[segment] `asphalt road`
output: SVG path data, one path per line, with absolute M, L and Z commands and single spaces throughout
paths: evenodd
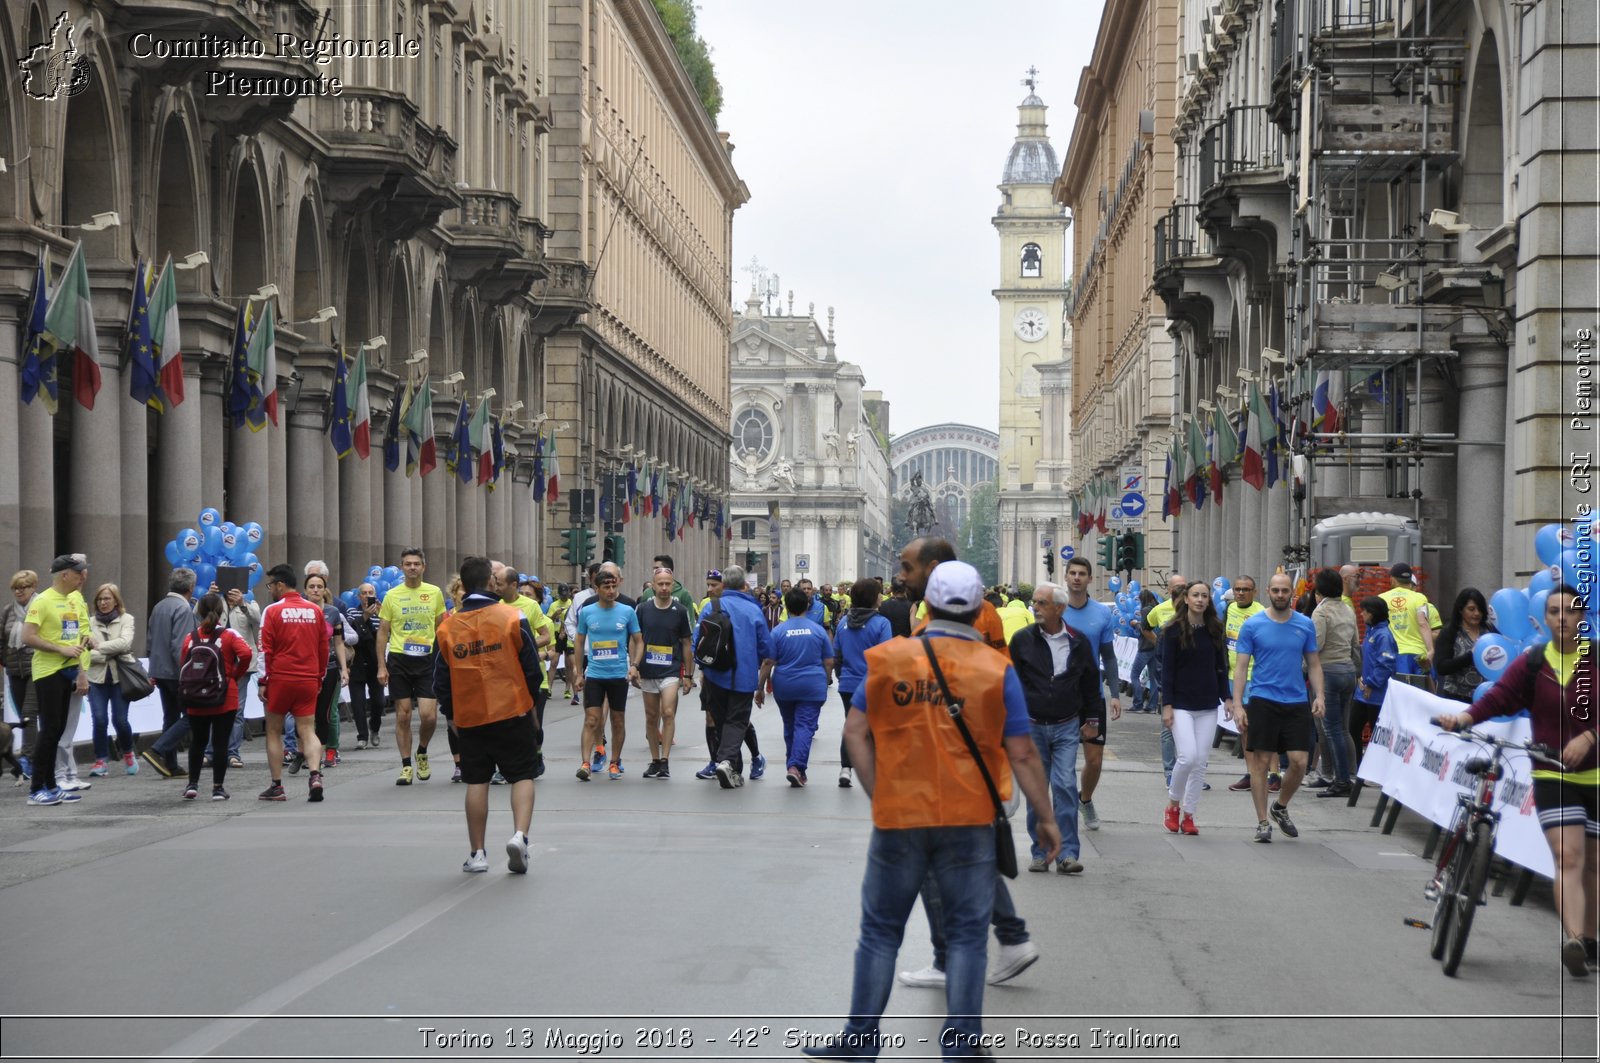
M 327 775 L 327 802 L 306 804 L 304 775 L 288 777 L 288 804 L 254 801 L 267 778 L 260 741 L 245 746 L 250 767 L 230 773 L 231 802 L 180 801 L 182 783 L 149 772 L 100 780 L 77 806 L 29 808 L 20 789 L 0 791 L 1 1058 L 448 1059 L 605 1057 L 675 1059 L 794 1057 L 800 1037 L 834 1031 L 847 1004 L 870 811 L 863 792 L 834 785 L 842 712 L 835 698 L 825 709 L 807 789 L 791 790 L 781 778 L 781 720 L 770 705 L 755 716 L 770 774 L 734 792 L 692 778 L 706 760 L 697 699 L 685 705 L 671 781 L 644 780 L 642 710 L 633 705 L 623 780 L 576 780 L 578 709 L 552 702 L 547 720 L 553 767 L 538 786 L 530 875 L 505 872 L 506 790 L 491 789 L 490 874 L 464 876 L 463 789 L 451 785 L 442 735 L 432 782 L 397 789 L 393 747 L 350 754 Z M 1013 983 L 987 991 L 985 1026 L 1000 1056 L 1085 1059 L 1596 1058 L 1596 979 L 1572 980 L 1558 965 L 1559 932 L 1545 885 L 1518 908 L 1497 897 L 1479 912 L 1459 978 L 1446 978 L 1427 956 L 1427 934 L 1401 921 L 1427 917 L 1423 825 L 1408 813 L 1389 837 L 1368 826 L 1373 802 L 1294 800 L 1301 838 L 1254 845 L 1248 795 L 1226 791 L 1240 763 L 1220 749 L 1194 838 L 1166 834 L 1155 716 L 1127 716 L 1114 726 L 1097 802 L 1104 829 L 1083 835 L 1084 875 L 1021 874 L 1012 891 L 1043 958 Z M 897 986 L 885 1029 L 905 1040 L 883 1058 L 936 1057 L 942 994 Z M 908 924 L 901 967 L 924 967 L 931 955 L 920 909 Z

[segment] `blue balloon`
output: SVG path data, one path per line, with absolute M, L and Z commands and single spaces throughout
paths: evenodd
M 1530 579 L 1527 588 L 1530 599 L 1542 592 L 1547 592 L 1553 588 L 1556 582 L 1555 575 L 1549 567 L 1537 571 Z
M 191 566 L 196 576 L 195 592 L 199 595 L 203 595 L 208 592 L 215 579 L 216 572 L 215 566 L 208 562 L 201 561 L 195 563 Z
M 1478 672 L 1490 681 L 1498 680 L 1515 656 L 1516 646 L 1512 641 L 1502 636 L 1490 633 L 1480 637 L 1474 646 L 1473 655 L 1475 666 Z
M 1231 582 L 1226 576 L 1218 576 L 1213 580 L 1211 585 L 1214 591 L 1214 596 L 1219 598 L 1229 590 L 1231 589 Z
M 246 558 L 253 557 L 252 546 L 243 530 L 235 534 L 233 547 L 227 556 L 232 563 L 240 565 L 246 564 Z
M 1494 592 L 1489 601 L 1490 621 L 1501 634 L 1514 641 L 1520 641 L 1525 638 L 1530 630 L 1528 619 L 1529 600 L 1526 592 L 1515 588 L 1506 587 Z
M 1119 576 L 1113 575 L 1107 580 L 1107 587 L 1109 591 L 1115 594 L 1121 590 L 1121 580 Z
M 189 561 L 195 560 L 201 555 L 203 547 L 203 539 L 199 532 L 192 528 L 186 528 L 179 532 L 176 541 L 180 557 Z
M 1489 681 L 1485 681 L 1477 686 L 1474 691 L 1472 699 L 1474 703 L 1480 700 L 1493 688 L 1495 684 Z
M 1552 523 L 1540 527 L 1535 535 L 1534 542 L 1536 553 L 1540 562 L 1546 565 L 1555 564 L 1560 559 L 1562 552 L 1574 545 L 1574 537 L 1572 531 L 1560 524 Z
M 242 530 L 251 550 L 254 550 L 260 546 L 264 538 L 264 530 L 259 523 L 253 521 L 244 525 Z
M 356 607 L 357 603 L 357 597 L 355 591 L 351 590 L 345 590 L 339 597 L 342 604 L 348 609 L 352 609 Z
M 244 600 L 248 602 L 255 602 L 255 596 L 252 590 L 247 590 L 243 596 Z
M 264 568 L 256 554 L 247 551 L 238 558 L 237 564 L 244 567 L 249 567 L 255 570 L 261 570 Z
M 252 568 L 247 579 L 247 586 L 253 589 L 260 581 L 264 574 L 262 569 L 259 565 Z
M 236 533 L 240 527 L 231 521 L 223 521 L 218 527 L 225 533 Z
M 1127 588 L 1129 592 L 1137 598 L 1143 589 L 1139 580 L 1135 579 L 1130 581 Z
M 392 585 L 403 581 L 403 572 L 399 567 L 390 565 L 385 567 L 382 571 L 382 575 L 385 581 Z
M 384 571 L 382 566 L 374 565 L 368 571 L 367 578 L 369 582 L 374 582 L 381 579 Z
M 223 536 L 221 529 L 213 525 L 205 527 L 202 533 L 205 553 L 211 557 L 219 557 L 223 556 L 222 544 Z
M 178 542 L 174 540 L 165 545 L 165 555 L 169 564 L 175 567 L 180 565 L 181 557 Z
M 198 523 L 201 528 L 210 528 L 218 526 L 221 522 L 222 518 L 220 513 L 215 507 L 206 507 L 199 512 L 198 519 Z

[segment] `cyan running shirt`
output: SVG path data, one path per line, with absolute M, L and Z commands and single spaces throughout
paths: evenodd
M 579 615 L 576 632 L 586 639 L 585 651 L 587 659 L 584 676 L 595 679 L 627 679 L 629 666 L 628 653 L 629 635 L 641 631 L 635 609 L 616 603 L 607 609 L 596 602 L 584 606 Z
M 1283 703 L 1302 703 L 1309 699 L 1302 667 L 1305 653 L 1317 653 L 1316 632 L 1312 619 L 1298 612 L 1292 612 L 1289 619 L 1282 623 L 1274 621 L 1267 611 L 1247 619 L 1240 629 L 1236 647 L 1238 656 L 1249 655 L 1253 666 L 1246 690 L 1246 699 L 1262 698 Z
M 1081 609 L 1067 605 L 1063 615 L 1066 625 L 1084 636 L 1089 643 L 1097 668 L 1101 668 L 1102 660 L 1101 647 L 1114 644 L 1116 619 L 1110 608 L 1103 603 L 1089 599 Z

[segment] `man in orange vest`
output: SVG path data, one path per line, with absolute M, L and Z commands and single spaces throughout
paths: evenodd
M 807 1056 L 838 1059 L 875 1059 L 879 1045 L 879 1022 L 889 997 L 906 920 L 927 874 L 936 880 L 945 912 L 947 1017 L 939 1042 L 946 1059 L 977 1054 L 983 1009 L 987 932 L 995 902 L 995 805 L 983 775 L 986 769 L 1002 800 L 1010 796 L 1013 771 L 1038 819 L 1040 842 L 1053 860 L 1061 845 L 1020 682 L 1006 658 L 988 645 L 973 624 L 983 603 L 984 587 L 978 572 L 969 564 L 952 560 L 939 563 L 926 582 L 927 623 L 924 638 L 892 639 L 866 651 L 866 673 L 853 698 L 844 735 L 859 782 L 872 799 L 873 827 L 862 893 L 862 914 L 849 1019 L 843 1033 L 814 1038 L 801 1046 Z M 981 769 L 951 714 L 929 654 L 937 657 L 938 667 L 984 761 Z
M 510 801 L 515 830 L 506 844 L 509 870 L 520 875 L 527 872 L 529 857 L 528 831 L 534 804 L 534 783 L 539 737 L 533 709 L 542 678 L 534 636 L 525 616 L 491 591 L 492 561 L 473 555 L 463 560 L 460 571 L 465 600 L 438 628 L 434 684 L 439 706 L 458 742 L 462 780 L 466 785 L 465 809 L 471 852 L 462 869 L 467 873 L 489 870 L 484 844 L 488 812 L 488 789 L 496 769 L 511 786 Z

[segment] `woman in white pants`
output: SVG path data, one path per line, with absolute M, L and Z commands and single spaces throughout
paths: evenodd
M 1193 817 L 1204 782 L 1204 776 L 1217 725 L 1217 703 L 1228 700 L 1231 693 L 1227 671 L 1227 645 L 1224 627 L 1215 609 L 1209 584 L 1198 581 L 1187 584 L 1178 614 L 1161 629 L 1157 650 L 1160 661 L 1162 719 L 1173 735 L 1177 757 L 1169 785 L 1164 824 L 1168 832 L 1199 835 Z

